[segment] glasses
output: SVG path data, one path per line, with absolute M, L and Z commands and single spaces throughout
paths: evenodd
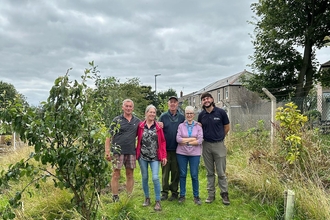
M 184 113 L 187 115 L 193 115 L 195 113 Z

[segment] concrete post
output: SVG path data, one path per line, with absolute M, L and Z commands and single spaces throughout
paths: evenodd
M 294 207 L 295 195 L 294 191 L 290 190 L 286 190 L 285 192 L 284 190 L 284 219 L 287 220 L 292 220 L 294 215 Z
M 263 92 L 271 99 L 271 123 L 274 123 L 275 125 L 276 106 L 276 100 L 275 96 L 272 95 L 266 88 L 262 88 Z M 274 146 L 274 142 L 275 134 L 276 131 L 273 125 L 271 125 L 271 145 Z

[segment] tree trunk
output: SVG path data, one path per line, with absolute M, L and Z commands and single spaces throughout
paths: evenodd
M 296 87 L 295 95 L 294 100 L 297 105 L 299 110 L 301 110 L 301 113 L 303 113 L 303 107 L 304 101 L 305 99 L 312 87 L 313 81 L 312 82 L 313 76 L 313 69 L 311 61 L 312 55 L 312 47 L 313 45 L 310 40 L 307 40 L 305 44 L 303 61 L 301 69 L 298 76 L 298 83 Z

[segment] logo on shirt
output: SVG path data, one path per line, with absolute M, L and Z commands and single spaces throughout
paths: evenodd
M 216 117 L 214 117 L 215 122 L 216 121 L 221 120 L 220 118 Z

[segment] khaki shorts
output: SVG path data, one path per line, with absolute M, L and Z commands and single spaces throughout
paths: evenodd
M 123 155 L 115 154 L 113 156 L 112 164 L 114 169 L 121 169 L 124 164 L 125 168 L 133 169 L 136 168 L 136 155 L 131 155 L 127 154 Z

